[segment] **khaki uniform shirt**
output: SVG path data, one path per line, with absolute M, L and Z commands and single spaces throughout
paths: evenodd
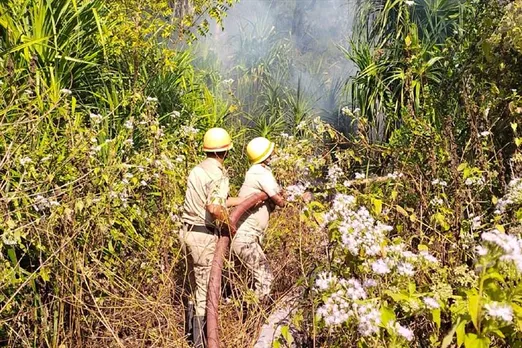
M 213 226 L 213 218 L 206 208 L 207 205 L 214 204 L 226 207 L 226 202 L 229 192 L 229 180 L 225 173 L 222 165 L 215 158 L 208 158 L 192 169 L 189 175 L 183 210 L 182 221 L 187 224 L 202 226 Z
M 280 188 L 275 179 L 270 168 L 267 166 L 260 164 L 255 164 L 247 171 L 244 183 L 241 188 L 239 193 L 239 197 L 246 197 L 261 192 L 265 192 L 269 197 L 273 197 L 280 192 Z M 275 205 L 269 200 L 267 200 L 260 206 L 246 213 L 238 223 L 238 233 L 244 233 L 260 235 L 265 231 L 268 226 L 269 216 Z

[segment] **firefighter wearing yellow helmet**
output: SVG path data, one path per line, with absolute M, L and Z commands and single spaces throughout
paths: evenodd
M 189 174 L 182 216 L 183 226 L 180 237 L 187 257 L 187 275 L 189 279 L 189 287 L 190 299 L 187 304 L 186 330 L 192 342 L 194 347 L 201 348 L 205 346 L 204 326 L 206 302 L 206 296 L 211 267 L 217 240 L 218 221 L 224 221 L 227 213 L 227 208 L 237 205 L 243 201 L 242 199 L 229 197 L 229 180 L 223 166 L 224 160 L 234 145 L 228 132 L 221 128 L 213 128 L 208 130 L 204 136 L 203 145 L 203 150 L 206 154 L 206 159 L 193 168 Z
M 274 143 L 263 137 L 259 137 L 250 141 L 246 148 L 247 155 L 252 165 L 246 173 L 245 180 L 239 192 L 239 197 L 243 198 L 263 191 L 271 198 L 256 206 L 244 215 L 238 223 L 238 229 L 230 247 L 233 253 L 253 276 L 256 294 L 262 301 L 268 297 L 273 277 L 266 257 L 261 246 L 264 234 L 268 225 L 270 213 L 274 210 L 275 205 L 283 207 L 286 203 L 281 190 L 275 178 L 269 165 L 275 147 Z

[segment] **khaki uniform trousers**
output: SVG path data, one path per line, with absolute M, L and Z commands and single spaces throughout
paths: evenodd
M 190 292 L 190 296 L 194 304 L 195 310 L 195 316 L 205 316 L 206 310 L 206 299 L 211 267 L 216 247 L 218 236 L 214 234 L 210 234 L 192 231 L 188 231 L 186 224 L 181 232 L 180 238 L 187 260 L 187 275 L 189 279 Z
M 244 233 L 238 232 L 234 237 L 231 244 L 231 249 L 234 255 L 240 260 L 242 264 L 253 276 L 256 295 L 261 299 L 269 295 L 273 277 L 268 261 L 260 244 L 260 237 L 254 234 Z

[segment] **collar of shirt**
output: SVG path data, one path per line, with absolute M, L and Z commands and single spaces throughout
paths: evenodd
M 271 172 L 272 170 L 270 166 L 266 164 L 262 163 L 254 165 L 257 166 L 259 166 Z
M 204 160 L 207 161 L 213 164 L 214 165 L 215 165 L 222 170 L 224 169 L 224 168 L 222 164 L 219 160 L 216 159 L 211 157 L 208 157 Z

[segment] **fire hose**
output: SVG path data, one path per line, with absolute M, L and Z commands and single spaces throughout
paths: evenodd
M 209 281 L 208 285 L 206 307 L 207 335 L 208 348 L 220 348 L 218 317 L 218 310 L 221 292 L 221 282 L 223 263 L 226 256 L 227 256 L 231 239 L 235 234 L 237 230 L 236 225 L 243 214 L 261 201 L 268 199 L 268 195 L 264 192 L 260 192 L 249 197 L 232 211 L 229 217 L 228 228 L 223 229 L 217 242 L 211 268 Z

